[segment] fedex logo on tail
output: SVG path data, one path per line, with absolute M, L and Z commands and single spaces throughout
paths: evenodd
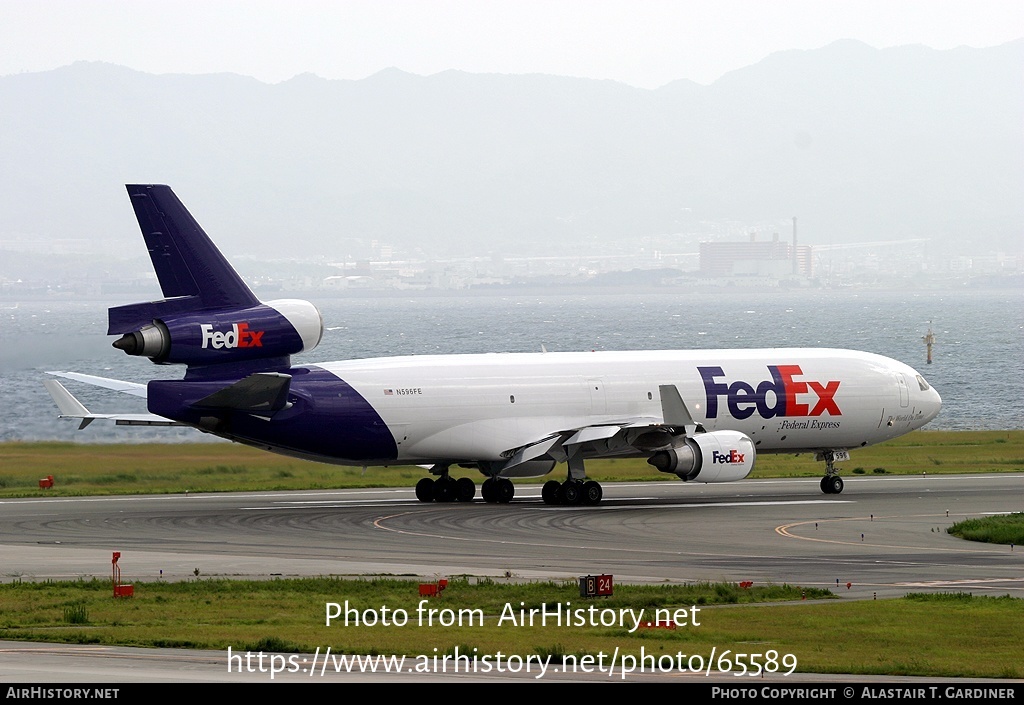
M 762 418 L 820 416 L 824 414 L 839 417 L 842 413 L 834 397 L 840 386 L 840 381 L 821 382 L 801 379 L 803 373 L 799 365 L 767 365 L 771 379 L 761 381 L 755 385 L 741 380 L 730 383 L 724 381 L 725 375 L 722 367 L 698 367 L 706 392 L 706 418 L 718 418 L 719 397 L 725 397 L 729 412 L 735 419 L 746 419 L 756 411 Z
M 262 337 L 266 331 L 251 331 L 247 322 L 232 324 L 231 329 L 225 332 L 213 331 L 213 324 L 200 324 L 202 335 L 201 348 L 226 349 L 262 347 Z

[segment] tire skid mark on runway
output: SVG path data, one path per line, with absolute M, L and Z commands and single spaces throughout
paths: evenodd
M 395 499 L 365 500 L 282 501 L 274 502 L 275 506 L 250 506 L 237 508 L 243 511 L 264 511 L 287 510 L 306 507 L 315 508 L 369 508 L 385 504 L 407 504 L 413 506 L 422 506 L 419 500 Z M 715 507 L 775 506 L 854 503 L 856 500 L 822 499 L 812 500 L 768 500 L 729 502 L 715 502 L 711 501 L 684 503 L 662 504 L 655 505 L 657 509 L 700 508 Z M 606 500 L 599 506 L 563 506 L 537 505 L 528 508 L 543 511 L 571 512 L 584 511 L 590 512 L 624 510 L 635 510 L 647 508 L 631 503 L 639 501 L 656 501 L 663 498 L 655 497 L 636 497 L 620 500 Z M 539 495 L 535 497 L 525 496 L 521 499 L 541 499 Z M 470 506 L 481 506 L 482 502 L 471 502 Z M 632 504 L 618 504 L 617 502 L 629 502 Z M 458 503 L 448 506 L 460 506 Z M 524 503 L 514 502 L 520 506 Z
M 687 557 L 716 560 L 762 560 L 775 557 L 781 560 L 801 562 L 820 562 L 820 557 L 767 556 L 763 554 L 732 554 L 717 552 L 706 552 L 665 549 L 645 549 L 634 547 L 618 547 L 601 544 L 590 546 L 582 545 L 577 547 L 587 550 L 591 549 L 609 553 L 644 554 L 652 556 L 669 556 L 675 558 L 683 558 Z M 457 536 L 396 528 L 385 526 L 383 522 L 421 513 L 410 511 L 377 517 L 371 524 L 380 530 L 403 535 L 435 539 L 503 545 L 527 546 L 535 548 L 548 548 L 561 549 L 565 547 L 565 543 L 524 541 L 472 536 Z M 862 564 L 865 559 L 859 558 L 833 558 L 832 562 L 837 564 L 841 563 Z
M 802 505 L 815 504 L 832 504 L 853 503 L 857 500 L 819 499 L 812 500 L 767 500 L 728 502 L 717 502 L 709 501 L 693 503 L 658 504 L 656 509 L 694 508 L 735 507 L 749 507 Z M 592 510 L 604 511 L 630 509 L 646 509 L 646 507 L 631 505 L 626 506 L 568 507 L 540 507 L 546 511 L 556 510 Z M 653 498 L 638 498 L 642 499 L 655 499 Z M 628 501 L 636 501 L 634 498 Z
M 222 500 L 226 493 L 191 493 L 187 492 L 162 495 L 156 494 L 144 495 L 117 495 L 81 497 L 27 498 L 0 499 L 0 505 L 29 504 L 39 503 L 44 504 L 113 502 L 151 502 L 174 501 L 183 499 L 196 500 Z M 245 499 L 272 499 L 279 498 L 283 491 L 292 496 L 317 496 L 367 494 L 401 494 L 412 495 L 412 490 L 402 487 L 400 488 L 381 488 L 302 491 L 287 490 L 249 493 L 230 493 L 233 497 Z
M 213 652 L 209 655 L 190 653 L 177 654 L 165 649 L 159 654 L 146 653 L 145 649 L 125 655 L 124 650 L 129 647 L 118 645 L 74 645 L 58 646 L 46 644 L 34 648 L 32 644 L 27 644 L 14 648 L 0 648 L 0 653 L 17 653 L 22 654 L 29 650 L 32 654 L 61 657 L 86 655 L 95 658 L 106 658 L 122 660 L 163 662 L 172 661 L 183 663 L 200 663 L 223 662 L 223 655 L 218 652 Z
M 807 538 L 796 520 L 815 515 L 831 517 L 820 521 L 857 521 L 838 517 L 864 512 L 878 494 L 812 498 L 787 492 L 737 493 L 735 487 L 680 487 L 679 483 L 631 483 L 629 497 L 606 498 L 607 507 L 544 506 L 533 492 L 520 494 L 506 507 L 477 503 L 425 504 L 413 499 L 411 489 L 288 493 L 265 492 L 155 497 L 59 498 L 32 500 L 18 513 L 0 520 L 16 536 L 68 539 L 87 547 L 117 531 L 119 540 L 131 540 L 131 547 L 247 556 L 260 554 L 276 558 L 316 558 L 371 563 L 391 549 L 404 560 L 417 560 L 426 554 L 437 561 L 465 551 L 470 567 L 478 564 L 486 569 L 544 565 L 558 571 L 588 552 L 603 554 L 629 572 L 651 579 L 669 575 L 693 581 L 709 576 L 763 574 L 783 583 L 802 571 L 817 579 L 822 564 L 853 575 L 855 569 L 881 587 L 903 585 L 905 581 L 951 578 L 983 572 L 982 577 L 1021 575 L 1019 554 L 1001 553 L 998 547 L 946 554 L 876 546 L 883 542 L 921 541 L 930 545 L 959 544 L 946 538 L 927 540 L 928 518 L 911 522 L 883 521 L 875 543 Z M 931 499 L 918 507 L 920 516 L 937 517 L 962 495 L 933 493 L 939 485 L 908 493 L 901 489 L 915 483 L 891 485 L 894 478 L 859 480 L 864 488 L 883 481 L 904 499 Z M 1019 488 L 1010 485 L 957 516 L 977 516 L 980 510 L 999 505 Z M 737 541 L 720 542 L 717 535 L 722 516 L 742 532 Z M 857 524 L 833 524 L 823 532 L 840 539 Z M 811 487 L 817 480 L 767 481 L 774 487 L 797 485 Z M 83 518 L 72 520 L 49 512 L 77 509 Z M 147 533 L 129 538 L 120 516 L 127 516 L 132 535 L 140 525 Z M 883 514 L 911 509 L 903 503 L 881 508 Z M 858 502 L 859 509 L 827 506 L 836 502 Z M 189 499 L 227 499 L 222 507 Z M 723 512 L 687 511 L 678 508 L 702 509 L 718 505 Z M 786 538 L 800 538 L 823 543 L 789 544 Z M 905 538 L 893 530 L 903 525 L 912 531 Z M 163 502 L 179 500 L 181 505 L 165 511 Z M 772 511 L 771 504 L 792 504 L 793 512 L 782 506 Z M 822 503 L 822 507 L 799 507 L 800 503 Z M 223 525 L 229 532 L 223 536 L 215 529 Z M 343 555 L 333 546 L 344 541 Z M 124 502 L 161 502 L 141 506 Z M 238 511 L 241 503 L 251 511 Z M 219 543 L 206 543 L 214 535 Z M 862 517 L 867 531 L 869 516 Z
M 790 529 L 801 526 L 839 522 L 861 521 L 870 523 L 881 520 L 892 519 L 935 518 L 933 517 L 949 518 L 944 514 L 923 514 L 921 515 L 901 515 L 864 517 L 848 517 L 825 519 L 808 520 L 777 526 L 774 531 L 783 537 L 800 540 L 840 545 L 860 546 L 889 549 L 894 548 L 940 552 L 945 553 L 967 553 L 971 554 L 988 553 L 1001 555 L 1006 552 L 992 549 L 974 548 L 933 547 L 901 544 L 852 541 L 805 536 L 791 533 Z
M 399 499 L 386 499 L 382 500 L 353 500 L 349 501 L 339 500 L 319 502 L 289 502 L 277 503 L 281 506 L 244 506 L 238 507 L 238 511 L 287 511 L 306 508 L 315 509 L 326 509 L 371 508 L 387 504 L 413 504 L 411 500 Z
M 509 544 L 521 546 L 529 546 L 537 548 L 564 548 L 564 543 L 544 542 L 530 542 L 474 536 L 455 536 L 402 529 L 385 526 L 383 523 L 389 520 L 422 513 L 409 511 L 379 517 L 371 523 L 377 529 L 398 534 L 426 538 L 505 545 Z M 598 547 L 591 547 L 604 551 L 630 553 L 645 553 L 661 555 L 723 557 L 722 554 L 673 551 L 661 549 L 657 550 L 637 549 L 636 547 L 622 548 L 602 545 Z M 751 558 L 751 556 L 733 555 L 732 558 Z

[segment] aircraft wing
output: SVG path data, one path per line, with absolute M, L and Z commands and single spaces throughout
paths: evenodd
M 502 455 L 508 459 L 501 465 L 499 475 L 512 476 L 519 474 L 529 476 L 533 474 L 527 470 L 528 466 L 539 467 L 546 462 L 549 468 L 558 462 L 564 462 L 576 454 L 605 456 L 628 453 L 638 447 L 637 442 L 644 445 L 656 438 L 653 442 L 659 447 L 668 443 L 676 429 L 664 425 L 659 418 L 636 417 L 607 424 L 593 425 L 559 431 L 537 441 L 505 451 Z
M 185 425 L 154 414 L 100 414 L 92 413 L 57 380 L 44 380 L 44 385 L 58 407 L 60 412 L 59 418 L 77 418 L 82 420 L 78 430 L 83 429 L 95 420 L 112 420 L 118 425 L 169 426 L 180 426 Z M 115 383 L 119 381 L 71 373 L 52 373 L 74 379 L 81 377 L 92 377 L 92 379 Z M 135 394 L 135 390 L 123 389 L 117 389 L 128 393 Z M 131 385 L 134 383 L 120 382 L 121 385 Z M 143 387 L 143 397 L 145 394 L 145 385 L 134 385 Z M 96 386 L 108 386 L 105 384 L 100 384 Z
M 559 431 L 539 440 L 502 453 L 508 459 L 502 466 L 500 474 L 513 473 L 521 466 L 542 461 L 563 462 L 577 454 L 605 456 L 639 451 L 652 452 L 675 445 L 678 438 L 704 432 L 704 428 L 694 421 L 675 385 L 660 385 L 662 416 L 642 416 L 612 420 L 606 423 Z

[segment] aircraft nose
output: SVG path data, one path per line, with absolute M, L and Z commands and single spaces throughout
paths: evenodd
M 942 401 L 940 396 L 934 388 L 930 388 L 926 394 L 925 406 L 926 414 L 925 424 L 934 419 L 940 412 L 942 405 Z

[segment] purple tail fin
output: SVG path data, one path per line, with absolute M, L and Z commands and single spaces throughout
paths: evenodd
M 126 185 L 129 195 L 163 293 L 168 300 L 110 308 L 108 334 L 119 334 L 134 330 L 168 313 L 250 307 L 260 302 L 216 247 L 202 228 L 167 185 Z
M 127 189 L 158 278 L 165 297 L 198 296 L 204 308 L 253 306 L 259 301 L 219 251 L 202 228 L 167 185 L 127 185 Z

